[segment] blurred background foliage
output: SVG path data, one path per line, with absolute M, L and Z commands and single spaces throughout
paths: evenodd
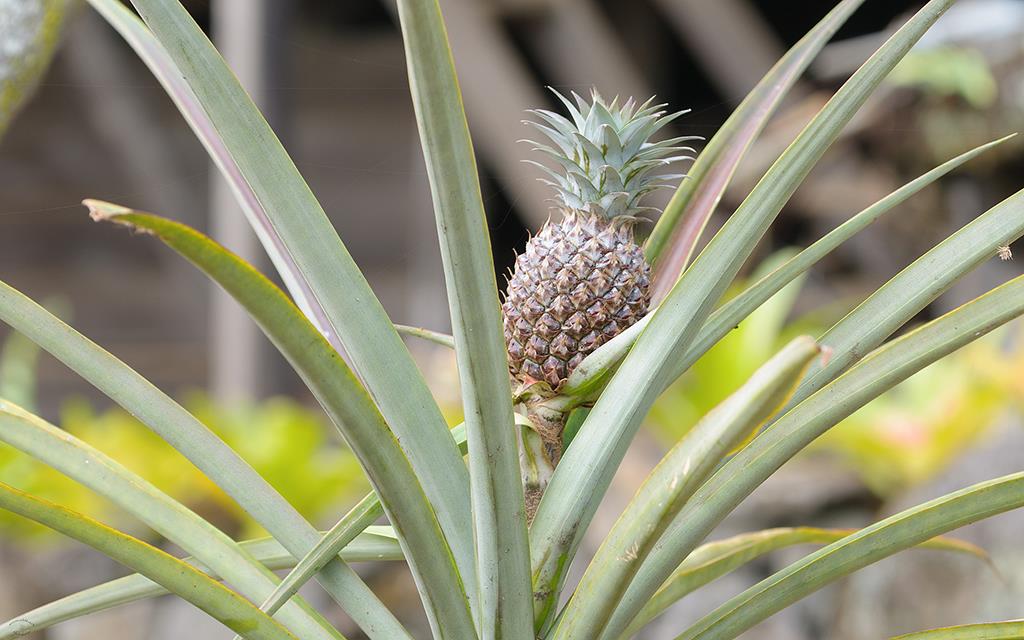
M 74 0 L 0 0 L 0 32 L 4 36 L 0 44 L 0 135 L 5 130 L 17 111 L 31 96 L 56 50 L 62 29 L 69 12 L 73 7 Z
M 206 393 L 194 392 L 185 395 L 183 405 L 240 454 L 309 520 L 329 527 L 332 516 L 370 490 L 354 455 L 338 438 L 319 409 L 307 407 L 294 400 L 278 396 L 252 404 L 218 405 Z M 57 425 L 107 454 L 237 538 L 253 538 L 266 534 L 233 501 L 162 439 L 120 408 L 96 409 L 88 399 L 78 397 L 63 402 Z M 5 482 L 146 537 L 147 529 L 89 490 L 5 444 L 0 444 L 0 475 Z M 34 377 L 39 350 L 17 333 L 9 335 L 0 354 L 0 395 L 28 408 L 36 405 Z M 68 541 L 50 531 L 5 511 L 0 513 L 0 536 L 27 541 Z

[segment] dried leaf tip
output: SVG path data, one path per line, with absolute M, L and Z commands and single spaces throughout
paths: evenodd
M 81 202 L 87 207 L 90 216 L 93 221 L 100 222 L 110 222 L 126 226 L 138 233 L 142 233 L 153 235 L 152 231 L 139 227 L 127 219 L 122 217 L 136 212 L 130 208 L 105 201 L 94 199 L 86 199 Z
M 94 199 L 85 199 L 81 203 L 88 208 L 90 217 L 95 221 L 105 221 L 117 216 L 132 212 L 128 208 L 105 201 Z

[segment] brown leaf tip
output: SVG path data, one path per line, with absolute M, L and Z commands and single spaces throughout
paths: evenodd
M 94 221 L 99 222 L 111 222 L 126 226 L 138 233 L 153 234 L 149 230 L 141 228 L 126 219 L 122 218 L 122 216 L 133 213 L 132 209 L 119 205 L 101 200 L 91 199 L 85 199 L 81 203 L 88 208 L 90 218 Z

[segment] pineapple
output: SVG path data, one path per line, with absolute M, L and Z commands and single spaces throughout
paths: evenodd
M 526 121 L 550 139 L 554 146 L 528 141 L 558 165 L 557 171 L 535 162 L 551 179 L 541 178 L 555 189 L 562 215 L 561 221 L 548 221 L 517 258 L 502 307 L 511 374 L 523 389 L 540 385 L 547 395 L 557 393 L 580 362 L 590 353 L 644 316 L 649 304 L 650 268 L 633 234 L 640 215 L 652 209 L 639 205 L 643 195 L 682 176 L 651 175 L 653 171 L 678 160 L 693 158 L 678 153 L 693 150 L 678 144 L 694 138 L 682 137 L 651 143 L 649 138 L 683 112 L 668 114 L 651 99 L 639 105 L 631 98 L 619 106 L 618 99 L 606 103 L 595 90 L 589 103 L 573 92 L 576 106 L 558 92 L 554 93 L 567 108 L 572 121 L 547 110 L 530 111 L 541 121 Z

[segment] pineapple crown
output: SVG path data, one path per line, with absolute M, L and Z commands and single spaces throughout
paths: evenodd
M 524 140 L 558 163 L 560 172 L 532 160 L 525 161 L 540 167 L 551 179 L 539 178 L 556 190 L 560 203 L 567 209 L 584 211 L 607 218 L 633 218 L 642 213 L 657 210 L 638 203 L 645 194 L 686 176 L 681 174 L 651 175 L 655 170 L 681 160 L 692 160 L 693 148 L 677 145 L 690 140 L 701 140 L 699 136 L 677 137 L 653 143 L 649 139 L 667 124 L 687 111 L 669 113 L 664 110 L 665 104 L 653 104 L 653 97 L 639 105 L 632 97 L 620 105 L 617 97 L 608 103 L 594 89 L 589 103 L 574 92 L 570 93 L 576 104 L 552 88 L 553 92 L 566 107 L 571 120 L 554 112 L 540 109 L 530 110 L 541 121 L 527 120 L 523 121 L 544 134 L 555 146 Z

